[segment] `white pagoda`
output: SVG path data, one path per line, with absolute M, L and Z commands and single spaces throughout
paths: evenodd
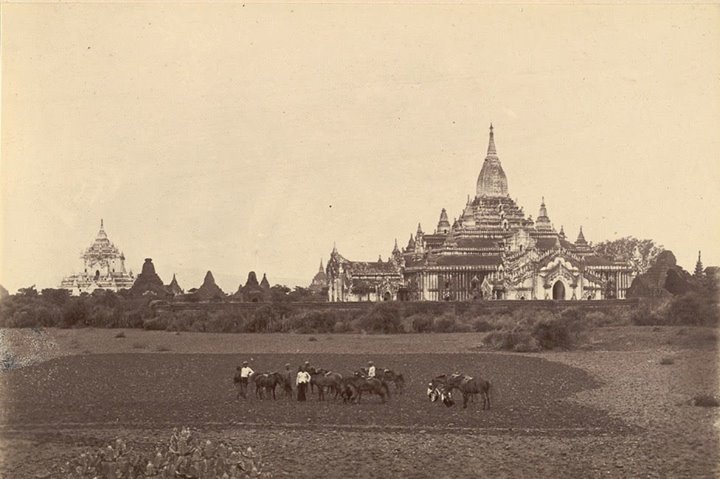
M 101 219 L 100 229 L 92 245 L 85 250 L 81 256 L 84 263 L 83 271 L 64 278 L 61 283 L 60 288 L 69 290 L 74 296 L 83 293 L 91 293 L 97 289 L 102 289 L 114 291 L 131 288 L 135 280 L 132 271 L 128 272 L 125 267 L 125 256 L 108 238 L 104 228 L 103 220 Z

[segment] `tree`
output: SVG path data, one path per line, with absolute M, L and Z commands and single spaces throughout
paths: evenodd
M 317 299 L 316 295 L 309 289 L 300 286 L 296 286 L 294 290 L 288 294 L 288 299 L 292 302 L 309 302 L 316 301 Z
M 617 261 L 625 261 L 630 263 L 634 271 L 640 274 L 646 272 L 660 252 L 664 251 L 663 246 L 656 245 L 654 241 L 649 239 L 638 239 L 631 236 L 627 236 L 616 240 L 600 242 L 595 246 L 595 250 L 600 254 L 611 258 Z
M 70 291 L 63 289 L 46 288 L 41 290 L 41 295 L 43 299 L 53 304 L 58 306 L 62 306 L 71 298 Z
M 370 293 L 375 290 L 370 283 L 364 280 L 354 280 L 352 284 L 351 292 L 359 297 L 367 295 L 368 297 L 368 302 L 370 299 Z
M 24 288 L 20 288 L 18 291 L 18 296 L 29 297 L 37 297 L 38 293 L 34 285 Z
M 270 301 L 273 303 L 280 302 L 284 302 L 288 301 L 288 294 L 292 291 L 288 286 L 276 284 L 270 288 Z

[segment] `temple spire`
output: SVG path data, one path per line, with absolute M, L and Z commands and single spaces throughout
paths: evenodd
M 492 124 L 491 122 L 489 129 L 489 141 L 487 153 L 487 157 L 497 157 L 496 146 L 495 147 L 494 136 L 494 129 Z
M 102 218 L 101 219 L 101 223 L 100 228 L 101 230 L 104 229 L 104 222 Z
M 319 272 L 323 272 L 324 268 L 323 267 L 323 263 L 322 258 L 320 261 Z
M 695 267 L 694 276 L 699 277 L 703 276 L 704 270 L 703 265 L 701 261 L 701 251 L 698 251 L 698 257 L 697 262 Z
M 547 213 L 546 205 L 544 200 L 544 196 L 543 195 L 540 207 L 540 209 L 538 217 L 546 217 L 548 216 Z
M 584 236 L 582 226 L 580 226 L 580 230 L 576 241 L 575 243 L 579 245 L 585 245 L 588 243 L 587 242 Z

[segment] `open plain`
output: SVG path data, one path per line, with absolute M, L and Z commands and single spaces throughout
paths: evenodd
M 691 399 L 700 394 L 718 394 L 716 329 L 699 328 L 603 327 L 589 332 L 578 350 L 526 354 L 490 352 L 479 348 L 483 333 L 373 335 L 218 334 L 96 329 L 2 330 L 0 340 L 4 371 L 0 372 L 0 478 L 54 477 L 55 465 L 121 436 L 138 449 L 166 441 L 174 427 L 191 426 L 208 438 L 259 450 L 274 477 L 718 477 L 718 408 L 695 407 Z M 237 365 L 247 359 L 256 371 L 281 370 L 287 362 L 295 368 L 304 361 L 346 374 L 370 361 L 403 372 L 407 380 L 405 394 L 394 394 L 386 404 L 366 395 L 357 406 L 333 399 L 320 403 L 314 395 L 305 404 L 278 396 L 278 400 L 237 399 L 232 377 Z M 457 370 L 491 380 L 492 410 L 482 411 L 480 402 L 471 403 L 467 410 L 430 403 L 425 393 L 428 378 Z

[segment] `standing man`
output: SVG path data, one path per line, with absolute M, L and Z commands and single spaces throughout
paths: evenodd
M 247 398 L 247 390 L 249 378 L 254 372 L 249 366 L 247 361 L 243 361 L 242 366 L 240 370 L 240 394 L 243 398 Z
M 374 378 L 376 374 L 376 369 L 374 364 L 373 361 L 369 361 L 368 364 L 368 370 L 367 374 L 368 378 Z
M 298 371 L 296 380 L 297 386 L 297 400 L 303 402 L 301 401 L 306 401 L 306 392 L 307 386 L 310 381 L 310 374 L 306 371 L 304 367 L 300 367 Z

